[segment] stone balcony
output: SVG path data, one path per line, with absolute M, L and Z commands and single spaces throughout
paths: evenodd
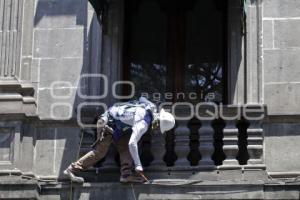
M 215 107 L 209 106 L 199 108 L 199 113 L 189 118 L 190 110 L 186 108 L 175 109 L 176 116 L 182 118 L 177 120 L 176 127 L 165 135 L 155 132 L 144 136 L 140 144 L 140 152 L 146 175 L 151 179 L 151 183 L 134 185 L 130 184 L 124 185 L 119 183 L 118 155 L 113 145 L 104 161 L 96 168 L 92 168 L 80 174 L 87 180 L 83 185 L 71 183 L 62 175 L 62 171 L 69 162 L 69 157 L 77 152 L 78 143 L 81 141 L 80 155 L 89 151 L 94 140 L 94 131 L 90 128 L 79 130 L 77 126 L 70 129 L 76 122 L 54 124 L 54 122 L 45 122 L 41 125 L 29 123 L 34 127 L 38 125 L 38 130 L 24 132 L 20 135 L 28 135 L 19 143 L 15 142 L 14 149 L 15 155 L 9 170 L 0 171 L 0 183 L 0 199 L 14 199 L 17 194 L 24 194 L 24 199 L 78 199 L 82 200 L 89 199 L 118 199 L 122 198 L 129 199 L 259 199 L 299 199 L 299 184 L 296 179 L 284 180 L 268 178 L 264 160 L 264 131 L 262 127 L 264 117 L 257 120 L 248 118 L 262 116 L 265 112 L 265 108 L 258 105 L 252 105 L 247 107 L 229 106 L 222 107 L 218 106 L 218 117 L 205 120 L 202 118 L 210 116 L 207 111 L 213 112 Z M 25 149 L 33 146 L 36 150 L 35 161 L 31 159 L 28 151 L 19 152 L 19 148 Z M 4 124 L 19 127 L 15 132 L 15 141 L 19 141 L 19 135 L 21 124 Z M 248 115 L 240 118 L 233 117 L 244 109 L 248 109 Z M 94 114 L 87 110 L 86 117 L 92 121 L 96 113 L 94 108 Z M 62 157 L 54 156 L 53 151 L 63 153 Z M 31 132 L 34 132 L 34 140 L 30 144 Z M 30 163 L 33 164 L 33 173 L 30 174 Z M 53 167 L 57 169 L 57 175 L 52 173 Z M 19 171 L 13 171 L 17 166 L 22 166 Z M 52 149 L 51 143 L 60 148 Z M 83 140 L 78 139 L 83 133 Z M 70 126 L 68 131 L 65 126 Z M 52 163 L 57 161 L 57 166 Z M 27 162 L 28 168 L 24 166 Z
M 264 115 L 265 107 L 257 105 L 246 106 L 201 106 L 191 117 L 191 110 L 186 106 L 179 106 L 173 111 L 176 115 L 178 119 L 175 128 L 164 135 L 157 132 L 145 134 L 140 142 L 140 156 L 146 172 L 152 178 L 186 178 L 197 179 L 206 177 L 209 180 L 214 179 L 218 180 L 223 179 L 234 179 L 238 176 L 241 181 L 243 177 L 255 175 L 256 176 L 266 175 L 264 162 L 263 141 L 264 141 L 262 123 L 264 119 L 263 117 L 257 120 L 253 119 Z M 112 146 L 103 162 L 96 168 L 84 173 L 84 176 L 88 177 L 95 181 L 108 180 L 105 176 L 105 173 L 110 174 L 109 177 L 113 177 L 111 173 L 118 171 L 118 154 L 114 147 Z M 94 140 L 94 133 L 92 129 L 85 129 L 84 131 L 80 154 L 81 156 L 91 149 L 90 146 Z M 100 177 L 95 176 L 95 171 L 101 173 Z M 217 114 L 213 117 L 208 112 Z M 248 115 L 243 114 L 244 110 Z M 113 180 L 118 180 L 116 176 Z M 204 119 L 205 117 L 211 119 Z

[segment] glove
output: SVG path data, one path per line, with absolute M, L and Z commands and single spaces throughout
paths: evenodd
M 136 172 L 143 172 L 143 167 L 141 166 L 136 166 L 135 169 Z

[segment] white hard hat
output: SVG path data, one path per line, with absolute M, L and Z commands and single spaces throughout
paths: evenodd
M 172 129 L 175 125 L 175 120 L 174 116 L 170 113 L 167 112 L 163 109 L 162 108 L 159 114 L 160 126 L 161 133 L 165 133 L 163 132 L 168 131 Z

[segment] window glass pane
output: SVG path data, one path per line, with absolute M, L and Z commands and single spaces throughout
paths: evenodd
M 159 5 L 154 1 L 141 1 L 136 12 L 131 14 L 130 45 L 130 79 L 135 83 L 136 89 L 136 97 L 141 95 L 147 93 L 149 98 L 154 101 L 163 101 L 163 94 L 166 90 L 166 23 L 167 17 L 161 10 Z M 160 93 L 161 98 L 158 97 Z
M 193 97 L 197 96 L 197 101 L 205 101 L 222 102 L 224 86 L 223 76 L 224 64 L 224 33 L 223 14 L 222 1 L 204 0 L 198 0 L 192 10 L 188 11 L 186 19 L 186 36 L 185 75 L 185 90 L 189 93 L 193 93 Z

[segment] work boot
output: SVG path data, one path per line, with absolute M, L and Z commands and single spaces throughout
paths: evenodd
M 145 181 L 142 177 L 133 175 L 130 175 L 126 176 L 121 176 L 120 179 L 120 183 L 144 183 Z
M 63 174 L 67 176 L 72 182 L 81 183 L 81 184 L 84 183 L 84 179 L 81 177 L 77 176 L 68 168 L 64 170 Z

